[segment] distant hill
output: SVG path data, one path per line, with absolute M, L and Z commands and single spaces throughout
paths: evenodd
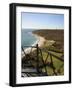
M 56 41 L 56 46 L 58 46 L 62 48 L 63 50 L 64 46 L 64 30 L 62 29 L 39 29 L 41 30 L 37 30 L 33 31 L 33 33 L 43 37 L 47 40 L 52 40 Z

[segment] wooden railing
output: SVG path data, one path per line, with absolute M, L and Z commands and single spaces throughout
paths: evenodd
M 53 58 L 52 57 L 55 57 L 57 60 L 60 60 L 61 62 L 64 62 L 64 58 L 62 58 L 53 54 L 52 52 L 56 52 L 56 53 L 64 53 L 62 52 L 61 51 L 59 52 L 59 51 L 55 51 L 55 50 L 49 50 L 48 52 L 46 52 L 47 53 L 47 56 L 45 60 L 43 60 L 43 55 L 42 55 L 42 52 L 43 52 L 42 49 L 41 49 L 38 47 L 38 44 L 36 46 L 25 46 L 25 47 L 30 47 L 31 49 L 32 50 L 32 48 L 36 48 L 36 55 L 37 55 L 37 60 L 35 62 L 36 62 L 36 67 L 33 66 L 33 65 L 30 65 L 31 67 L 35 68 L 37 72 L 29 72 L 27 71 L 27 72 L 24 71 L 24 72 L 22 71 L 22 73 L 30 74 L 29 76 L 33 76 L 33 74 L 30 73 L 35 73 L 36 74 L 36 76 L 43 76 L 44 75 L 44 76 L 48 76 L 48 72 L 47 72 L 46 66 L 51 67 L 53 70 L 54 75 L 57 75 L 57 72 L 55 71 L 56 68 L 54 67 L 54 64 L 53 64 Z M 50 64 L 46 63 L 47 61 L 49 56 L 51 61 Z M 40 64 L 39 58 L 41 58 L 42 63 L 44 63 L 41 66 L 38 65 Z M 24 52 L 25 56 L 26 57 L 27 54 L 26 53 L 25 50 L 22 48 L 23 52 Z M 42 69 L 44 66 L 45 72 L 43 72 L 42 70 L 39 69 Z M 24 64 L 23 61 L 25 62 L 23 59 L 22 64 Z M 33 61 L 30 59 L 30 62 Z M 41 57 L 39 57 L 39 53 Z M 27 66 L 27 68 L 31 68 Z M 31 50 L 30 53 L 32 52 L 33 53 Z M 32 64 L 32 63 L 29 63 Z M 25 66 L 24 67 L 25 68 Z M 27 58 L 26 58 L 27 59 Z M 27 61 L 27 60 L 26 60 Z M 34 60 L 33 60 L 34 61 Z

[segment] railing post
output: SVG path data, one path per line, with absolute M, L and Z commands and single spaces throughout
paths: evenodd
M 54 74 L 57 75 L 56 71 L 55 73 L 55 68 L 53 64 L 52 55 L 50 54 L 51 63 Z
M 50 54 L 51 63 L 53 64 L 52 55 Z
M 37 71 L 39 74 L 39 51 L 38 44 L 36 45 L 37 51 Z

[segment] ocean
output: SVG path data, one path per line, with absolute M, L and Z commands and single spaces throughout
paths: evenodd
M 38 40 L 38 38 L 31 32 L 34 31 L 34 30 L 29 29 L 31 30 L 26 29 L 22 29 L 21 32 L 21 47 L 25 48 L 23 49 L 28 48 L 25 46 L 35 46 L 37 44 Z

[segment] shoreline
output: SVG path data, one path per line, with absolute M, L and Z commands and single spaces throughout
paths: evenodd
M 35 36 L 34 37 L 38 38 L 36 39 L 38 40 L 34 42 L 36 43 L 32 44 L 32 46 L 36 46 L 38 44 L 39 47 L 41 47 L 45 44 L 43 43 L 47 40 L 45 38 L 36 34 L 31 33 Z M 31 49 L 30 47 L 29 47 L 25 49 L 26 54 L 30 53 Z M 25 55 L 23 51 L 21 51 L 21 57 L 23 58 Z M 32 48 L 32 51 L 36 50 L 36 48 Z
M 45 44 L 43 43 L 47 40 L 45 38 L 36 34 L 33 35 L 37 38 L 38 38 L 38 42 L 37 43 L 39 47 L 41 47 Z

